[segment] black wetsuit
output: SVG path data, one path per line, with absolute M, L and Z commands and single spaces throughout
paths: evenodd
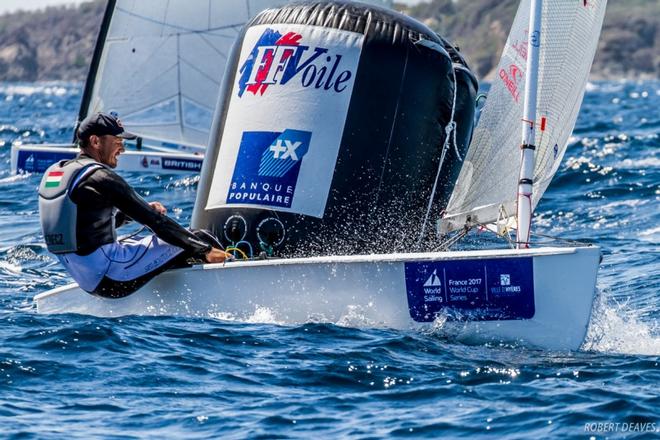
M 181 248 L 185 251 L 173 260 L 138 279 L 125 282 L 104 278 L 93 293 L 101 296 L 112 297 L 126 296 L 136 290 L 159 273 L 175 265 L 184 263 L 187 258 L 196 257 L 201 259 L 212 247 L 203 235 L 196 235 L 165 215 L 160 214 L 135 192 L 124 179 L 108 168 L 99 168 L 81 180 L 75 187 L 70 196 L 72 201 L 77 204 L 76 238 L 79 248 L 78 255 L 88 255 L 103 245 L 114 242 L 116 235 L 115 228 L 131 219 L 148 227 L 160 238 L 170 244 Z M 80 158 L 89 157 L 81 153 Z

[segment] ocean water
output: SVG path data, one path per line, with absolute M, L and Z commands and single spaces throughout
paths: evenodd
M 643 82 L 596 82 L 589 85 L 580 116 L 562 167 L 536 212 L 535 231 L 598 243 L 605 252 L 598 279 L 598 294 L 587 339 L 579 352 L 552 352 L 505 344 L 465 345 L 438 333 L 350 327 L 329 323 L 282 327 L 268 310 L 260 310 L 246 323 L 207 318 L 139 317 L 104 319 L 75 315 L 40 316 L 31 302 L 35 294 L 71 282 L 65 272 L 46 251 L 40 237 L 36 193 L 40 176 L 11 176 L 9 160 L 11 143 L 69 142 L 81 95 L 80 83 L 0 84 L 0 438 L 75 439 L 104 438 L 308 438 L 317 435 L 333 438 L 653 438 L 660 438 L 660 148 L 660 81 Z M 180 222 L 189 224 L 195 194 L 197 178 L 131 174 L 128 179 L 146 198 L 162 201 Z

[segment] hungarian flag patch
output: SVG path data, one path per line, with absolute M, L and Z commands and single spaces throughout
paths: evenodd
M 47 174 L 46 178 L 45 187 L 48 188 L 58 187 L 60 184 L 62 180 L 64 172 L 60 171 L 52 171 Z

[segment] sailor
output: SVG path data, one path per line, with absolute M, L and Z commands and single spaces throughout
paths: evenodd
M 114 172 L 119 155 L 124 151 L 123 139 L 136 139 L 135 135 L 125 131 L 120 121 L 111 114 L 95 113 L 83 120 L 76 132 L 81 152 L 75 159 L 56 163 L 46 171 L 39 188 L 39 206 L 41 223 L 48 250 L 55 255 L 83 290 L 101 297 L 118 298 L 131 294 L 163 271 L 177 265 L 184 266 L 189 259 L 196 259 L 217 264 L 233 257 L 224 252 L 214 236 L 205 231 L 189 231 L 166 215 L 166 208 L 159 202 L 147 202 L 122 178 Z M 131 219 L 151 229 L 155 233 L 138 240 L 118 240 L 115 229 Z

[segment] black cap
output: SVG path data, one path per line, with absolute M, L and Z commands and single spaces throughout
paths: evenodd
M 93 135 L 101 136 L 106 135 L 111 135 L 126 139 L 136 139 L 137 135 L 125 131 L 119 119 L 110 114 L 104 113 L 94 113 L 83 120 L 80 124 L 77 131 L 77 138 L 80 140 L 87 139 Z

